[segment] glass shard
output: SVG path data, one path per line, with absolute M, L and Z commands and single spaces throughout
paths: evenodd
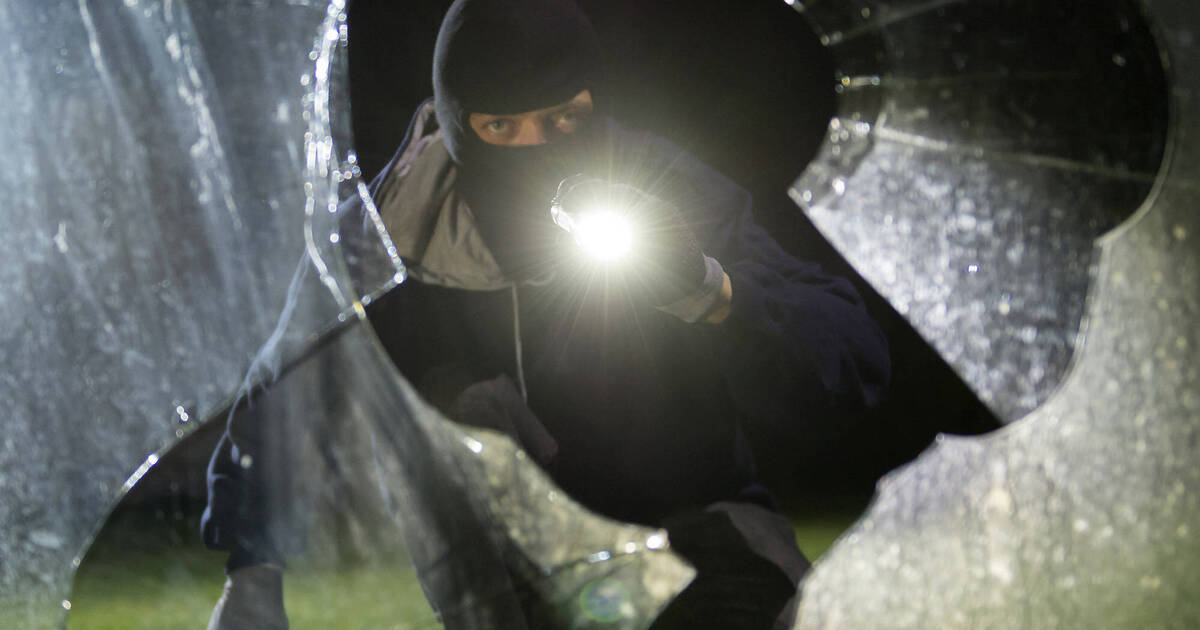
M 1200 354 L 1195 323 L 1200 314 L 1200 250 L 1194 242 L 1200 223 L 1196 178 L 1200 109 L 1195 97 L 1200 55 L 1193 35 L 1198 23 L 1190 2 L 1151 0 L 1144 4 L 1155 42 L 1172 67 L 1164 164 L 1154 169 L 1155 136 L 1136 123 L 1122 131 L 1096 119 L 1112 102 L 1081 101 L 1074 119 L 1034 119 L 1025 129 L 1087 129 L 1083 145 L 1051 132 L 1035 131 L 1041 144 L 1027 148 L 1020 130 L 1004 135 L 993 125 L 1009 114 L 991 111 L 991 101 L 962 102 L 964 81 L 950 81 L 944 101 L 935 89 L 924 92 L 929 124 L 910 106 L 898 111 L 905 136 L 876 139 L 855 168 L 833 174 L 845 180 L 843 196 L 815 192 L 814 216 L 852 259 L 872 252 L 857 263 L 994 407 L 1019 421 L 987 437 L 942 439 L 916 461 L 882 480 L 871 510 L 818 565 L 805 584 L 797 628 L 992 628 L 1193 627 L 1200 619 L 1200 579 L 1192 564 L 1200 549 L 1195 532 L 1200 523 L 1200 423 Z M 1080 35 L 1075 23 L 1136 23 L 1141 13 L 1106 3 L 1044 27 L 1069 42 Z M 1101 210 L 1106 199 L 1134 200 L 1146 173 L 1155 173 L 1149 196 L 1134 216 L 1112 230 L 1119 217 Z M 1047 327 L 1069 332 L 1073 319 L 1086 322 L 1086 337 L 1072 347 L 1045 343 Z M 1152 62 L 1122 50 L 1096 49 L 1115 68 Z M 906 42 L 907 50 L 948 60 L 956 53 Z M 953 122 L 981 123 L 984 131 L 968 142 Z M 1090 284 L 1088 243 L 1107 230 L 1099 240 Z M 930 24 L 926 39 L 936 42 L 949 24 Z M 1033 12 L 1034 3 L 998 3 Z M 1150 105 L 1147 120 L 1160 120 L 1161 109 Z M 1031 256 L 1041 260 L 1022 272 L 1019 266 Z M 960 112 L 936 125 L 939 111 Z M 1013 33 L 1013 46 L 1025 46 L 1024 34 Z M 1120 98 L 1141 99 L 1145 94 L 1122 92 Z

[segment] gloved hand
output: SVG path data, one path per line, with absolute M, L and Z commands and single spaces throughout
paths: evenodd
M 606 265 L 609 272 L 621 273 L 631 293 L 642 296 L 655 307 L 663 307 L 708 289 L 709 277 L 708 263 L 692 231 L 675 205 L 628 185 L 579 174 L 562 180 L 552 204 L 552 216 L 557 224 L 572 234 L 581 245 L 586 243 L 589 213 L 609 213 L 628 222 L 631 239 L 629 254 L 626 258 Z
M 288 624 L 283 602 L 282 570 L 272 565 L 253 565 L 230 572 L 225 583 L 223 592 L 214 609 L 207 630 L 287 630 Z
M 541 465 L 547 466 L 552 463 L 558 452 L 558 443 L 529 408 L 511 377 L 505 374 L 496 378 L 476 383 L 466 388 L 455 401 L 454 419 L 466 425 L 495 430 L 509 435 Z

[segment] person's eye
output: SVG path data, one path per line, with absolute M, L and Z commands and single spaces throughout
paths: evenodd
M 554 119 L 554 125 L 559 132 L 568 134 L 574 132 L 582 124 L 587 116 L 582 112 L 573 110 L 570 110 L 557 114 Z
M 503 135 L 509 132 L 511 126 L 509 121 L 500 119 L 490 121 L 485 124 L 485 129 L 490 133 L 496 135 Z

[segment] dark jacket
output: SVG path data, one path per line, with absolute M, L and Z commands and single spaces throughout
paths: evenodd
M 411 273 L 408 280 L 368 306 L 369 318 L 400 371 L 423 395 L 452 418 L 462 412 L 462 392 L 471 385 L 505 376 L 526 392 L 529 411 L 513 433 L 567 492 L 589 507 L 611 517 L 657 525 L 670 514 L 718 501 L 748 497 L 755 476 L 753 459 L 741 428 L 752 422 L 769 431 L 797 432 L 873 404 L 886 386 L 890 369 L 886 342 L 849 283 L 788 255 L 752 220 L 750 196 L 736 184 L 662 138 L 612 127 L 617 157 L 637 167 L 623 171 L 622 179 L 676 203 L 706 254 L 718 260 L 732 281 L 733 303 L 729 317 L 720 325 L 690 324 L 635 300 L 600 277 L 556 272 L 519 285 L 508 280 L 489 253 L 465 203 L 454 190 L 455 167 L 440 140 L 428 103 L 418 114 L 404 144 L 371 186 L 374 201 Z M 210 473 L 242 479 L 247 474 L 218 449 Z M 204 535 L 211 545 L 222 529 L 241 526 L 206 518 Z

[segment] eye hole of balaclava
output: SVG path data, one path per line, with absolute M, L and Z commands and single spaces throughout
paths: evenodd
M 433 74 L 436 113 L 446 147 L 459 168 L 457 188 L 473 211 L 486 242 L 503 269 L 512 276 L 521 276 L 545 256 L 555 234 L 548 207 L 559 180 L 569 175 L 589 170 L 587 164 L 597 162 L 600 131 L 607 128 L 601 88 L 601 55 L 596 35 L 588 19 L 572 0 L 456 0 L 445 16 L 436 44 Z M 592 115 L 580 130 L 542 145 L 513 147 L 486 144 L 469 125 L 470 113 L 508 115 L 524 113 L 565 103 L 585 89 L 590 90 L 596 105 Z
M 438 120 L 450 153 L 459 164 L 468 166 L 473 160 L 472 150 L 481 143 L 466 124 L 470 112 L 500 115 L 523 113 L 565 102 L 584 89 L 591 89 L 594 97 L 601 70 L 599 43 L 590 22 L 572 0 L 457 0 L 449 9 L 443 21 L 436 44 L 433 81 Z

